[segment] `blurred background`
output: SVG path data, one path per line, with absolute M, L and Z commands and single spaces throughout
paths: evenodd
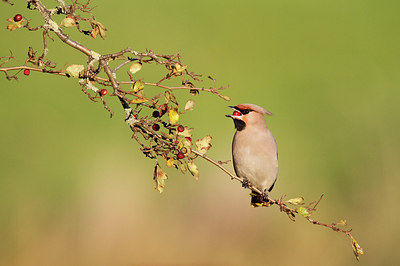
M 116 98 L 106 97 L 115 115 L 111 120 L 100 103 L 93 103 L 83 94 L 76 80 L 31 72 L 30 76 L 19 75 L 19 81 L 7 81 L 1 72 L 0 123 L 0 265 L 322 265 L 396 265 L 400 260 L 397 244 L 400 236 L 398 207 L 400 179 L 400 123 L 400 68 L 399 1 L 346 0 L 268 1 L 123 1 L 93 1 L 95 17 L 108 28 L 106 40 L 85 38 L 71 29 L 65 30 L 71 37 L 101 53 L 110 53 L 129 47 L 137 51 L 148 49 L 165 54 L 179 52 L 192 71 L 217 78 L 219 85 L 231 85 L 225 93 L 233 99 L 230 103 L 204 92 L 193 98 L 196 102 L 195 110 L 180 119 L 183 124 L 194 127 L 194 139 L 211 133 L 214 147 L 207 153 L 213 158 L 224 161 L 231 159 L 231 141 L 234 133 L 233 122 L 223 116 L 232 112 L 226 106 L 249 102 L 261 105 L 275 114 L 266 120 L 278 143 L 280 166 L 278 180 L 271 195 L 276 198 L 286 194 L 288 198 L 303 196 L 308 201 L 317 200 L 321 194 L 325 194 L 315 218 L 328 224 L 346 218 L 365 253 L 359 263 L 354 259 L 350 241 L 345 235 L 312 225 L 300 218 L 294 223 L 276 208 L 250 208 L 248 192 L 217 168 L 202 160 L 197 160 L 201 175 L 197 182 L 191 175 L 169 169 L 166 190 L 161 195 L 155 190 L 152 178 L 154 161 L 143 157 L 123 120 L 124 115 Z M 15 1 L 15 6 L 1 3 L 0 38 L 1 56 L 8 56 L 11 49 L 18 60 L 8 66 L 23 64 L 29 46 L 41 51 L 41 33 L 22 30 L 6 31 L 6 19 L 20 13 L 37 25 L 42 22 L 36 12 L 26 9 L 26 1 Z M 85 58 L 56 39 L 49 42 L 49 57 L 60 66 L 87 63 Z M 160 71 L 145 67 L 137 74 L 155 81 L 160 78 Z M 47 7 L 53 7 L 56 1 L 44 1 Z M 192 97 L 186 92 L 180 92 L 182 98 Z

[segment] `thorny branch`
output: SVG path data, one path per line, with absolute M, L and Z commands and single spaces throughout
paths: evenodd
M 11 24 L 7 28 L 11 31 L 20 28 L 25 28 L 30 31 L 43 30 L 43 50 L 40 56 L 30 46 L 25 64 L 21 66 L 3 67 L 8 62 L 15 59 L 11 51 L 9 56 L 0 57 L 0 71 L 4 73 L 8 80 L 17 79 L 17 75 L 23 70 L 26 76 L 32 71 L 68 77 L 78 78 L 82 90 L 92 102 L 100 99 L 104 107 L 112 117 L 113 113 L 108 106 L 105 96 L 107 92 L 106 87 L 111 87 L 113 92 L 110 96 L 117 96 L 125 112 L 125 121 L 129 126 L 133 134 L 132 138 L 136 140 L 145 156 L 156 160 L 154 175 L 157 190 L 161 193 L 164 188 L 167 177 L 166 173 L 161 169 L 159 161 L 160 157 L 165 159 L 167 167 L 175 167 L 184 173 L 188 171 L 197 179 L 199 175 L 198 167 L 193 163 L 197 157 L 201 157 L 219 168 L 233 179 L 241 182 L 243 187 L 251 189 L 255 195 L 263 195 L 260 191 L 246 180 L 235 175 L 224 167 L 222 162 L 213 160 L 205 154 L 211 146 L 211 136 L 207 136 L 202 139 L 198 139 L 193 148 L 191 128 L 178 124 L 179 116 L 193 109 L 194 101 L 190 99 L 186 102 L 183 112 L 178 110 L 179 104 L 174 95 L 173 91 L 186 90 L 193 96 L 201 92 L 211 93 L 229 101 L 229 97 L 219 93 L 228 87 L 218 87 L 215 79 L 208 75 L 208 79 L 212 81 L 212 86 L 206 88 L 193 84 L 203 82 L 200 75 L 188 70 L 187 66 L 183 65 L 180 54 L 167 55 L 157 54 L 150 50 L 143 52 L 138 52 L 128 47 L 118 52 L 102 55 L 88 48 L 71 38 L 64 32 L 65 28 L 76 28 L 80 33 L 95 38 L 99 35 L 104 39 L 106 35 L 106 29 L 92 14 L 93 7 L 90 7 L 90 0 L 83 4 L 76 0 L 72 0 L 70 5 L 66 5 L 63 0 L 57 0 L 59 6 L 49 10 L 38 0 L 28 0 L 28 9 L 40 11 L 45 24 L 34 27 L 30 27 L 30 21 L 20 15 L 7 19 Z M 269 197 L 262 199 L 260 206 L 268 207 L 272 205 L 278 206 L 281 212 L 286 213 L 291 220 L 295 222 L 295 215 L 300 215 L 313 224 L 322 226 L 347 235 L 351 240 L 354 253 L 358 260 L 363 251 L 349 230 L 340 227 L 347 225 L 345 220 L 330 224 L 323 223 L 311 218 L 323 196 L 318 201 L 309 203 L 305 208 L 302 197 L 284 200 L 284 196 L 277 200 Z M 52 40 L 51 33 L 55 34 L 62 42 L 86 55 L 88 59 L 86 67 L 82 65 L 71 65 L 66 69 L 55 70 L 57 64 L 46 58 L 48 51 L 47 37 Z M 149 82 L 134 78 L 136 73 L 143 67 L 153 64 L 163 66 L 168 73 L 157 82 Z M 117 72 L 123 69 L 127 64 L 131 64 L 128 74 L 130 81 L 122 81 L 117 78 Z M 150 97 L 145 95 L 144 87 L 154 87 L 165 91 Z M 176 78 L 181 79 L 181 86 L 167 86 L 162 82 Z M 59 26 L 53 19 L 53 15 L 61 15 L 65 17 Z M 110 63 L 119 60 L 125 60 L 112 69 Z M 84 30 L 85 23 L 89 24 L 92 29 Z M 3 2 L 13 5 L 10 1 L 3 0 Z M 101 77 L 100 73 L 105 73 L 106 77 Z M 288 207 L 289 204 L 301 207 Z M 123 90 L 122 86 L 131 86 Z M 105 87 L 100 89 L 95 86 Z

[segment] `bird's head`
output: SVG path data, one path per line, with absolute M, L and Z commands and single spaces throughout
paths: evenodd
M 257 105 L 253 104 L 241 104 L 234 106 L 228 106 L 234 110 L 233 115 L 225 115 L 233 119 L 235 126 L 238 131 L 242 130 L 248 126 L 265 126 L 264 115 L 273 115 L 272 113 Z

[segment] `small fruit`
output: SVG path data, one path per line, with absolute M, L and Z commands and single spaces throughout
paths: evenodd
M 159 117 L 160 117 L 160 112 L 156 110 L 156 111 L 153 112 L 152 116 L 156 118 Z
M 180 159 L 183 159 L 185 157 L 184 153 L 180 152 L 179 152 L 177 156 L 179 160 Z
M 100 92 L 101 95 L 104 96 L 109 92 L 105 89 L 101 89 Z
M 24 73 L 23 71 L 24 75 L 28 76 L 30 74 L 30 70 L 28 69 L 24 69 Z
M 238 111 L 234 111 L 233 114 L 233 116 L 241 116 L 242 114 Z
M 22 15 L 20 14 L 18 14 L 14 16 L 14 21 L 17 22 L 21 21 L 22 19 Z
M 184 126 L 180 125 L 179 125 L 177 129 L 179 133 L 180 132 L 183 132 L 185 130 Z
M 152 128 L 154 131 L 158 131 L 160 128 L 159 124 L 153 124 Z

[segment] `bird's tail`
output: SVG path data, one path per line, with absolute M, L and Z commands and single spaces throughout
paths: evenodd
M 272 205 L 273 203 L 270 201 L 263 199 L 262 195 L 254 191 L 253 190 L 249 195 L 251 196 L 251 206 L 254 207 L 268 207 Z

